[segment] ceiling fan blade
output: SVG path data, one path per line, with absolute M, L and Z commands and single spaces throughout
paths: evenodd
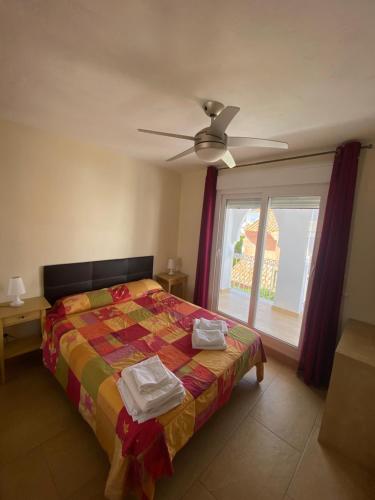
M 227 150 L 223 157 L 220 159 L 230 168 L 232 168 L 236 166 L 235 161 L 231 153 Z
M 265 147 L 279 149 L 288 149 L 288 144 L 284 142 L 262 139 L 246 137 L 228 137 L 227 142 L 228 147 Z
M 194 141 L 194 137 L 190 136 L 183 135 L 170 133 L 164 132 L 155 131 L 147 129 L 138 129 L 139 132 L 147 133 L 157 135 L 171 137 L 181 139 L 190 140 Z
M 196 148 L 192 147 L 166 160 L 167 161 L 172 161 L 181 158 L 190 154 L 194 152 Z
M 214 133 L 218 133 L 221 137 L 233 119 L 240 110 L 240 107 L 230 106 L 226 106 L 220 113 L 213 121 L 209 129 Z

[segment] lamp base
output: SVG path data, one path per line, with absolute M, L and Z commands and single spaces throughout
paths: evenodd
M 14 300 L 10 303 L 10 306 L 15 307 L 19 307 L 23 305 L 24 303 L 25 302 L 21 300 L 19 296 L 16 296 Z
M 168 275 L 174 275 L 174 270 L 172 269 L 170 269 L 168 273 Z

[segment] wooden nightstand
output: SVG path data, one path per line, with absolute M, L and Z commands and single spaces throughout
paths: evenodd
M 172 275 L 165 273 L 160 273 L 156 275 L 156 279 L 168 293 L 172 293 L 172 288 L 175 286 L 181 286 L 181 298 L 185 298 L 186 294 L 186 290 L 188 275 L 181 272 L 176 272 Z
M 41 342 L 41 335 L 34 335 L 4 342 L 4 327 L 8 327 L 40 319 L 41 325 L 41 330 L 43 329 L 45 317 L 45 310 L 51 307 L 47 300 L 43 297 L 34 297 L 32 298 L 24 299 L 24 304 L 19 307 L 12 307 L 7 303 L 0 304 L 0 380 L 3 384 L 5 380 L 5 369 L 4 362 L 5 360 L 40 348 Z

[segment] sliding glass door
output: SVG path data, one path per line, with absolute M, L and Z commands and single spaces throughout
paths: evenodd
M 320 222 L 321 195 L 317 189 L 317 194 L 285 195 L 278 188 L 276 196 L 271 192 L 252 197 L 237 197 L 229 195 L 223 198 L 218 226 L 218 242 L 214 288 L 213 293 L 213 305 L 219 313 L 223 314 L 249 325 L 265 335 L 297 348 L 299 344 L 301 328 L 313 258 L 317 232 Z
M 223 237 L 221 255 L 221 266 L 217 307 L 218 311 L 244 322 L 248 322 L 250 299 L 252 291 L 255 260 L 258 238 L 258 231 L 261 208 L 261 199 L 230 199 L 226 200 L 224 220 Z

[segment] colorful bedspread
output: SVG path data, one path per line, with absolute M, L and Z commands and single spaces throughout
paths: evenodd
M 215 314 L 167 293 L 153 280 L 141 281 L 69 297 L 57 302 L 47 316 L 43 340 L 43 355 L 45 364 L 58 380 L 73 403 L 94 431 L 101 445 L 108 455 L 111 465 L 105 493 L 107 498 L 115 500 L 134 495 L 138 498 L 153 499 L 156 478 L 172 474 L 172 460 L 177 451 L 183 447 L 192 436 L 230 397 L 234 385 L 255 364 L 266 361 L 260 337 L 249 329 L 227 320 L 229 331 L 226 351 L 203 351 L 192 349 L 191 335 L 194 318 L 218 318 Z M 187 392 L 182 404 L 164 415 L 141 424 L 134 423 L 126 411 L 117 389 L 116 382 L 123 368 L 157 354 L 163 363 L 179 377 Z

